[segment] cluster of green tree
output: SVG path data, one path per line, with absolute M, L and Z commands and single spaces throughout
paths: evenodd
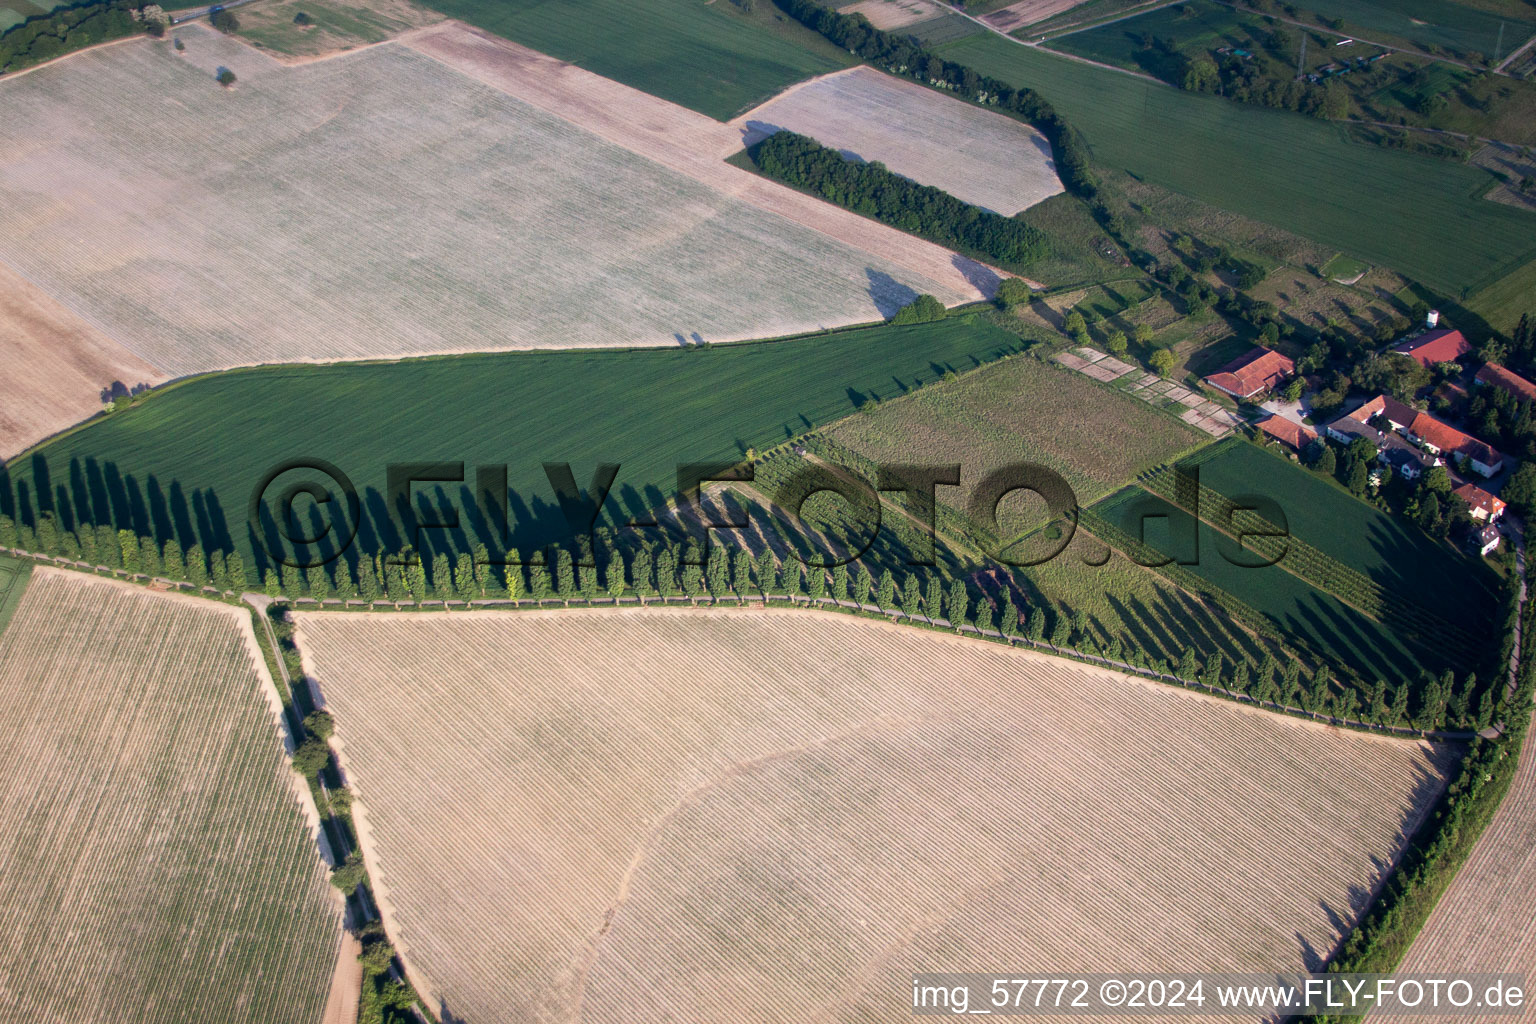
M 1364 438 L 1356 438 L 1346 447 L 1319 438 L 1303 454 L 1303 462 L 1322 474 L 1333 477 L 1359 497 L 1375 496 L 1378 504 L 1406 516 L 1432 536 L 1459 542 L 1465 541 L 1477 527 L 1467 504 L 1453 493 L 1453 483 L 1445 466 L 1432 466 L 1414 480 L 1396 476 L 1390 466 L 1378 461 L 1374 443 Z M 1370 478 L 1373 471 L 1377 474 L 1376 484 L 1372 484 Z
M 928 323 L 944 319 L 947 315 L 947 309 L 935 296 L 922 294 L 894 314 L 889 322 L 896 325 Z
M 1473 434 L 1507 453 L 1522 459 L 1536 459 L 1536 419 L 1529 401 L 1523 401 L 1504 389 L 1495 387 L 1479 387 L 1474 390 L 1463 411 Z M 1498 363 L 1527 378 L 1536 375 L 1536 324 L 1526 313 L 1511 333 L 1509 341 L 1491 340 L 1484 345 L 1478 355 L 1487 361 Z
M 1496 812 L 1518 770 L 1521 747 L 1531 718 L 1533 684 L 1536 680 L 1535 602 L 1526 607 L 1519 675 L 1513 695 L 1501 685 L 1491 687 L 1494 719 L 1503 723 L 1502 732 L 1493 739 L 1474 739 L 1454 779 L 1421 829 L 1414 836 L 1397 867 L 1370 908 L 1327 967 L 1329 971 L 1344 973 L 1384 973 L 1392 971 L 1400 962 Z M 1518 605 L 1510 599 L 1503 661 L 1507 659 Z M 1342 1018 L 1321 1018 L 1325 1022 Z
M 246 571 L 243 559 L 238 552 L 205 552 L 200 545 L 193 544 L 184 551 L 174 538 L 161 545 L 150 537 L 140 537 L 130 531 L 82 524 L 73 530 L 59 525 L 51 513 L 38 514 L 34 527 L 18 523 L 8 516 L 0 515 L 0 547 L 8 547 L 133 573 L 189 582 L 199 588 L 212 586 L 223 592 L 238 592 L 246 586 Z
M 149 27 L 136 21 L 133 13 L 139 5 L 129 0 L 109 0 L 104 3 L 95 3 L 63 8 L 49 14 L 33 17 L 0 34 L 0 73 L 17 70 L 95 44 L 131 35 Z
M 1021 117 L 1042 133 L 1052 145 L 1057 173 L 1068 191 L 1085 199 L 1094 198 L 1098 189 L 1086 146 L 1072 127 L 1038 93 L 978 74 L 973 69 L 932 55 L 915 36 L 878 30 L 861 14 L 846 15 L 812 0 L 775 0 L 784 11 L 844 49 L 892 73 L 951 91 L 968 100 L 995 107 Z
M 1294 59 L 1284 59 L 1285 42 L 1274 42 L 1287 34 L 1277 31 L 1266 40 L 1266 49 L 1277 46 L 1281 55 L 1278 59 L 1262 53 L 1243 56 L 1231 52 L 1224 54 L 1212 53 L 1189 57 L 1170 52 L 1167 60 L 1153 62 L 1153 66 L 1165 69 L 1160 76 L 1185 90 L 1217 94 L 1238 102 L 1291 111 L 1310 116 L 1338 120 L 1348 117 L 1350 109 L 1349 93 L 1341 82 L 1334 81 L 1318 84 L 1294 77 Z M 1166 50 L 1171 45 L 1161 40 L 1149 40 L 1148 48 L 1162 47 Z
M 880 162 L 865 163 L 844 158 L 839 152 L 793 132 L 779 131 L 753 146 L 748 153 L 765 175 L 811 192 L 855 212 L 950 247 L 967 250 L 1005 264 L 1023 265 L 1045 256 L 1049 248 L 1044 234 L 1030 225 L 971 205 L 937 188 L 914 182 L 888 171 Z

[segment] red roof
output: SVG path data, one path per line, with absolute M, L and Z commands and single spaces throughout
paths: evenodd
M 1426 367 L 1442 362 L 1455 362 L 1463 355 L 1471 351 L 1471 346 L 1460 331 L 1452 329 L 1438 329 L 1428 331 L 1398 345 L 1392 350 L 1397 353 L 1408 355 Z
M 1495 363 L 1487 363 L 1479 370 L 1475 379 L 1481 383 L 1493 385 L 1511 393 L 1519 400 L 1528 401 L 1536 398 L 1536 385 L 1514 373 L 1503 366 Z
M 1318 434 L 1306 426 L 1277 415 L 1272 415 L 1260 421 L 1256 424 L 1262 432 L 1298 450 L 1303 448 L 1318 439 Z
M 1260 347 L 1256 347 L 1204 378 L 1208 384 L 1236 397 L 1246 398 L 1277 385 L 1281 381 L 1295 373 L 1295 366 L 1292 360 L 1276 351 Z
M 1425 413 L 1420 413 L 1408 429 L 1413 435 L 1446 453 L 1454 453 L 1491 467 L 1501 462 L 1504 456 L 1490 446 Z
M 1365 423 L 1379 414 L 1384 414 L 1388 420 L 1402 427 L 1408 427 L 1420 414 L 1417 410 L 1388 395 L 1379 395 L 1348 414 L 1348 418 Z
M 1501 514 L 1505 507 L 1505 502 L 1492 494 L 1473 484 L 1467 483 L 1455 489 L 1453 494 L 1465 501 L 1473 510 L 1480 509 L 1490 516 L 1495 518 Z

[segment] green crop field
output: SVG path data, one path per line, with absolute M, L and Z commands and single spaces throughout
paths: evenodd
M 1087 505 L 1146 470 L 1169 461 L 1209 440 L 1208 436 L 1134 398 L 1070 370 L 1025 357 L 1004 360 L 953 381 L 945 381 L 900 400 L 872 406 L 826 430 L 829 439 L 874 462 L 914 461 L 961 464 L 960 496 L 965 494 L 989 471 L 1020 460 L 1042 464 L 1061 474 L 1076 491 L 1079 504 Z
M 1307 0 L 1301 7 L 1323 17 L 1341 19 L 1348 31 L 1363 30 L 1361 34 L 1369 37 L 1371 31 L 1388 34 L 1424 47 L 1437 47 L 1462 54 L 1492 57 L 1500 43 L 1500 26 L 1504 25 L 1501 54 L 1506 56 L 1536 32 L 1536 11 L 1511 4 L 1504 12 L 1497 13 L 1443 0 Z
M 1287 229 L 1371 263 L 1390 266 L 1453 297 L 1472 292 L 1508 274 L 1536 255 L 1536 215 L 1477 198 L 1495 180 L 1485 171 L 1455 163 L 1349 141 L 1340 126 L 1289 113 L 1258 108 L 1180 90 L 1080 63 L 986 33 L 942 48 L 943 56 L 1014 84 L 1036 88 L 1082 132 L 1099 163 L 1219 206 Z
M 1244 493 L 1267 496 L 1281 503 L 1292 535 L 1389 589 L 1473 630 L 1489 630 L 1497 618 L 1497 578 L 1481 561 L 1465 557 L 1443 542 L 1435 540 L 1410 523 L 1368 505 L 1331 482 L 1265 450 L 1239 439 L 1222 444 L 1216 454 L 1199 465 L 1201 483 L 1231 498 Z
M 1507 335 L 1512 332 L 1522 315 L 1536 312 L 1536 259 L 1489 286 L 1466 302 L 1469 309 L 1484 318 L 1491 327 Z
M 642 5 L 616 0 L 427 0 L 428 6 L 466 22 L 720 120 L 726 120 L 797 81 L 854 63 L 802 44 L 789 25 L 774 21 L 778 34 L 728 9 L 730 0 L 708 5 L 701 0 L 652 0 Z
M 0 555 L 0 632 L 3 632 L 20 600 L 31 573 L 31 563 Z
M 1238 600 L 1266 618 L 1291 645 L 1327 662 L 1339 673 L 1365 685 L 1378 678 L 1394 681 L 1417 678 L 1423 669 L 1439 673 L 1448 667 L 1462 673 L 1473 667 L 1450 660 L 1433 648 L 1406 645 L 1392 630 L 1279 567 L 1251 568 L 1235 565 L 1221 554 L 1222 538 L 1213 527 L 1200 522 L 1198 563 L 1182 567 L 1204 582 Z M 1092 511 L 1133 536 L 1139 535 L 1138 515 L 1147 511 L 1167 518 L 1148 518 L 1145 542 L 1162 553 L 1183 559 L 1194 555 L 1169 530 L 1185 535 L 1180 526 L 1191 521 L 1186 513 L 1137 487 L 1128 487 L 1097 504 Z
M 40 14 L 45 14 L 61 5 L 53 3 L 49 0 L 39 3 L 28 0 L 0 0 L 0 34 L 12 27 Z
M 465 507 L 465 523 L 451 540 L 464 551 L 480 540 L 498 546 L 474 511 L 475 465 L 507 465 L 512 493 L 513 542 L 521 551 L 562 538 L 569 532 L 540 464 L 567 461 L 584 488 L 598 463 L 620 463 L 609 509 L 623 519 L 656 505 L 673 492 L 678 463 L 738 459 L 748 447 L 766 448 L 851 412 L 870 399 L 889 399 L 948 372 L 968 369 L 1021 348 L 1021 338 L 978 317 L 961 316 L 926 325 L 861 329 L 788 341 L 684 349 L 522 353 L 441 358 L 385 364 L 261 368 L 196 379 L 54 441 L 11 467 L 18 496 L 67 492 L 73 513 L 215 550 L 239 546 L 251 568 L 257 567 L 246 522 L 251 492 L 271 467 L 300 456 L 327 459 L 353 479 L 363 504 L 362 548 L 393 550 L 405 542 L 393 515 L 384 508 L 387 463 L 443 460 L 468 462 L 468 481 L 441 487 L 441 499 Z M 447 543 L 442 531 L 428 531 L 425 539 Z

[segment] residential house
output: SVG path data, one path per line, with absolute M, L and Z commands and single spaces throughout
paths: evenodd
M 1330 438 L 1347 445 L 1356 438 L 1366 438 L 1376 447 L 1378 460 L 1390 466 L 1396 474 L 1406 479 L 1415 479 L 1432 466 L 1440 464 L 1440 460 L 1416 448 L 1395 431 L 1397 425 L 1391 417 L 1408 418 L 1402 409 L 1417 417 L 1417 412 L 1389 398 L 1390 410 L 1383 406 L 1383 399 L 1379 397 L 1328 424 L 1324 428 Z M 1383 430 L 1369 422 L 1373 419 L 1393 429 Z
M 1453 456 L 1466 459 L 1474 470 L 1485 477 L 1495 476 L 1503 467 L 1504 455 L 1487 444 L 1466 434 L 1426 413 L 1416 410 L 1384 394 L 1369 401 L 1350 413 L 1335 420 L 1325 428 L 1330 436 L 1346 444 L 1357 436 L 1370 437 L 1383 450 L 1388 447 L 1387 435 L 1371 425 L 1373 421 L 1388 425 L 1433 455 Z
M 1425 413 L 1420 413 L 1406 431 L 1408 437 L 1432 453 L 1454 456 L 1466 459 L 1474 471 L 1485 477 L 1492 477 L 1502 471 L 1505 456 L 1485 443 Z
M 1472 542 L 1474 548 L 1478 550 L 1480 555 L 1486 556 L 1498 548 L 1502 538 L 1499 528 L 1493 525 L 1487 525 L 1475 533 Z
M 1471 517 L 1478 522 L 1495 523 L 1504 513 L 1506 504 L 1503 500 L 1472 483 L 1466 483 L 1454 490 L 1453 494 L 1468 504 Z
M 1295 366 L 1292 360 L 1276 351 L 1257 346 L 1202 379 L 1209 385 L 1239 399 L 1248 399 L 1265 391 L 1272 389 L 1295 373 Z
M 1393 352 L 1410 356 L 1427 368 L 1442 362 L 1459 362 L 1463 356 L 1471 352 L 1472 346 L 1459 330 L 1442 328 L 1426 331 L 1393 347 Z
M 1280 442 L 1297 451 L 1301 451 L 1318 439 L 1318 434 L 1307 426 L 1277 415 L 1271 415 L 1257 423 L 1257 428 L 1264 434 Z
M 1536 398 L 1536 385 L 1499 364 L 1487 363 L 1476 374 L 1475 381 L 1480 384 L 1495 386 L 1510 393 L 1519 401 L 1530 401 Z

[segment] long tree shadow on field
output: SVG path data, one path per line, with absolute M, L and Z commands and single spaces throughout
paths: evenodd
M 882 271 L 868 266 L 865 270 L 868 281 L 868 294 L 882 317 L 888 319 L 901 309 L 910 304 L 917 298 L 919 293 Z

